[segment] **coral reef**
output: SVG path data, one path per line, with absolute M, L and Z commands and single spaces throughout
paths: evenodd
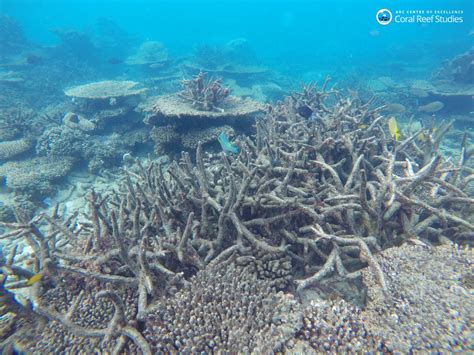
M 0 238 L 13 245 L 22 240 L 32 251 L 21 257 L 29 260 L 28 266 L 16 261 L 15 252 L 1 264 L 9 276 L 4 288 L 26 286 L 34 273 L 42 276 L 35 285 L 37 305 L 26 319 L 41 318 L 54 328 L 62 327 L 74 334 L 67 348 L 73 348 L 90 338 L 96 338 L 115 352 L 204 351 L 221 350 L 280 351 L 293 344 L 296 333 L 316 349 L 375 351 L 386 334 L 379 334 L 368 326 L 356 309 L 343 303 L 315 306 L 305 313 L 324 320 L 327 324 L 314 322 L 315 328 L 328 335 L 324 341 L 306 333 L 312 320 L 304 325 L 296 298 L 321 286 L 323 281 L 333 278 L 350 283 L 357 280 L 386 307 L 394 300 L 402 300 L 398 282 L 405 285 L 382 258 L 403 243 L 427 245 L 450 239 L 472 238 L 474 231 L 473 209 L 474 201 L 469 187 L 473 180 L 473 171 L 467 165 L 469 147 L 465 138 L 458 159 L 445 160 L 439 152 L 439 142 L 452 125 L 440 127 L 434 138 L 421 148 L 418 131 L 407 137 L 393 136 L 381 111 L 383 107 L 373 107 L 353 96 L 345 97 L 325 80 L 321 89 L 314 83 L 274 105 L 268 105 L 265 117 L 256 121 L 256 135 L 239 137 L 239 154 L 220 154 L 204 153 L 202 144 L 198 143 L 194 164 L 189 153 L 183 152 L 181 158 L 168 164 L 152 161 L 144 166 L 140 161 L 125 175 L 122 187 L 104 197 L 91 190 L 87 198 L 89 209 L 62 217 L 57 210 L 13 223 L 0 223 L 7 230 Z M 87 303 L 79 294 L 68 308 L 57 309 L 46 301 L 44 287 L 56 288 L 62 279 L 66 285 L 91 284 L 89 297 L 109 299 L 115 309 L 99 325 L 83 323 L 73 317 L 77 309 L 84 309 Z M 442 325 L 442 321 L 436 317 L 430 324 L 433 329 Z M 451 277 L 449 268 L 438 270 L 445 277 Z M 10 337 L 6 341 L 10 347 L 20 346 Z M 218 327 L 215 319 L 223 320 L 229 327 Z M 127 313 L 128 304 L 136 304 L 136 311 Z M 424 265 L 413 270 L 423 277 Z M 38 338 L 50 330 L 39 327 Z M 389 350 L 398 346 L 395 341 L 387 342 Z M 373 322 L 384 322 L 383 312 Z M 467 351 L 469 344 L 460 343 L 460 348 Z M 134 303 L 123 295 L 133 295 Z M 408 258 L 402 264 L 411 268 Z M 452 280 L 454 285 L 460 285 L 461 280 Z M 373 309 L 369 300 L 367 314 Z
M 60 42 L 54 50 L 58 53 L 55 54 L 59 57 L 68 56 L 85 62 L 93 61 L 94 56 L 97 52 L 97 48 L 94 44 L 91 37 L 87 33 L 73 29 L 63 28 L 54 28 L 49 31 L 59 38 Z
M 84 152 L 86 152 L 91 144 L 88 140 L 86 133 L 80 130 L 70 129 L 66 127 L 54 126 L 45 130 L 38 139 L 36 146 L 36 153 L 41 156 L 70 156 L 78 158 L 83 156 Z
M 217 137 L 223 130 L 227 132 L 248 132 L 256 115 L 264 111 L 264 105 L 250 99 L 242 99 L 232 96 L 228 96 L 229 92 L 220 86 L 218 81 L 205 81 L 202 73 L 192 79 L 183 82 L 184 90 L 178 94 L 153 97 L 139 105 L 139 109 L 147 115 L 144 120 L 146 124 L 154 126 L 152 133 L 152 138 L 155 142 L 155 151 L 160 154 L 164 152 L 169 153 L 185 149 L 196 148 L 199 141 L 203 143 L 217 142 Z
M 472 339 L 470 314 L 474 306 L 473 299 L 469 292 L 472 287 L 472 275 L 469 261 L 459 255 L 457 250 L 452 246 L 431 247 L 427 245 L 406 245 L 399 248 L 392 248 L 383 252 L 377 259 L 385 275 L 391 300 L 387 302 L 386 297 L 369 286 L 368 304 L 363 314 L 366 319 L 365 325 L 373 332 L 384 338 L 388 347 L 393 351 L 399 353 L 436 351 L 445 353 L 464 351 L 472 347 Z M 366 284 L 371 285 L 377 282 L 376 277 L 370 270 L 363 270 L 363 277 Z
M 99 173 L 106 168 L 115 166 L 121 163 L 123 155 L 132 151 L 139 145 L 146 143 L 149 134 L 143 129 L 136 129 L 132 131 L 127 131 L 126 135 L 122 136 L 117 132 L 107 135 L 92 135 L 84 129 L 71 128 L 68 126 L 55 126 L 46 130 L 38 139 L 36 146 L 36 151 L 38 155 L 52 157 L 74 157 L 79 162 L 86 163 L 90 172 Z M 91 122 L 87 120 L 87 126 L 90 127 Z

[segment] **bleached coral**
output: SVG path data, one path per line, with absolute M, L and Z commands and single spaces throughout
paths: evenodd
M 109 80 L 107 81 L 101 81 L 73 87 L 69 89 L 65 90 L 65 95 L 71 97 L 84 99 L 101 100 L 140 95 L 146 91 L 146 89 L 136 87 L 140 84 L 138 82 L 130 81 L 119 81 Z

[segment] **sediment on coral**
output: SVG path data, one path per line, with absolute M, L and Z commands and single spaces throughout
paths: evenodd
M 127 174 L 121 190 L 102 196 L 92 191 L 88 195 L 89 212 L 65 217 L 59 216 L 56 209 L 52 215 L 41 214 L 28 221 L 0 224 L 9 229 L 0 239 L 26 240 L 34 253 L 31 257 L 32 271 L 20 266 L 13 268 L 15 257 L 8 258 L 11 282 L 25 282 L 27 275 L 41 273 L 54 281 L 55 277 L 97 284 L 96 295 L 110 300 L 114 305 L 114 315 L 104 328 L 97 329 L 90 325 L 78 328 L 70 316 L 82 302 L 80 298 L 66 311 L 57 311 L 47 305 L 37 308 L 36 313 L 74 332 L 82 339 L 89 337 L 104 339 L 117 349 L 134 346 L 145 355 L 158 351 L 167 333 L 165 350 L 210 350 L 216 343 L 227 349 L 247 345 L 250 352 L 265 349 L 279 350 L 302 326 L 297 320 L 276 315 L 270 320 L 264 317 L 261 324 L 246 323 L 272 345 L 250 337 L 241 339 L 247 344 L 230 341 L 237 338 L 240 330 L 231 322 L 232 329 L 225 341 L 221 337 L 225 329 L 217 329 L 213 320 L 194 315 L 193 311 L 209 310 L 225 319 L 224 301 L 213 298 L 219 291 L 228 294 L 228 281 L 212 284 L 213 277 L 225 280 L 233 275 L 242 282 L 261 285 L 263 293 L 270 287 L 298 296 L 333 276 L 346 281 L 359 280 L 367 267 L 375 281 L 366 284 L 370 292 L 376 292 L 387 302 L 395 298 L 393 285 L 377 255 L 382 250 L 405 243 L 431 244 L 450 238 L 472 238 L 474 231 L 473 211 L 474 199 L 464 188 L 473 182 L 473 171 L 466 166 L 468 145 L 464 140 L 459 160 L 444 160 L 433 141 L 423 150 L 416 139 L 420 131 L 402 139 L 392 136 L 380 107 L 374 107 L 353 97 L 346 98 L 326 81 L 320 90 L 314 83 L 273 106 L 269 105 L 264 118 L 256 122 L 256 135 L 241 137 L 239 154 L 213 154 L 204 152 L 202 144 L 197 145 L 194 164 L 189 153 L 183 152 L 181 158 L 166 165 L 152 161 L 144 165 L 140 161 Z M 136 296 L 136 316 L 125 316 L 126 308 L 117 290 L 123 288 Z M 171 321 L 181 297 L 193 304 L 198 301 L 201 294 L 202 305 L 182 310 L 181 317 Z M 241 299 L 243 310 L 253 309 L 252 298 L 260 305 L 266 297 L 257 293 Z M 282 341 L 264 335 L 279 333 L 279 319 L 284 326 Z M 246 286 L 239 286 L 236 279 L 234 285 L 246 295 Z M 162 329 L 165 334 L 149 331 L 152 326 Z M 233 263 L 247 271 L 240 276 Z M 440 139 L 450 126 L 439 131 Z M 369 349 L 377 348 L 374 342 L 368 342 Z M 338 334 L 341 342 L 347 341 L 345 335 Z M 193 328 L 195 319 L 203 327 Z

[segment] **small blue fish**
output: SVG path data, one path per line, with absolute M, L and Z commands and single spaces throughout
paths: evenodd
M 229 153 L 238 154 L 239 152 L 239 147 L 234 144 L 231 143 L 228 138 L 224 131 L 218 136 L 218 140 L 224 152 Z

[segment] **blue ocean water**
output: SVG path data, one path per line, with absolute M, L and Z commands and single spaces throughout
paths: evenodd
M 101 19 L 111 20 L 127 33 L 132 34 L 143 40 L 156 40 L 162 42 L 172 53 L 185 54 L 198 44 L 223 44 L 235 38 L 245 38 L 255 50 L 260 60 L 268 65 L 290 72 L 297 72 L 321 70 L 333 73 L 355 70 L 362 72 L 373 71 L 383 72 L 392 61 L 404 61 L 421 71 L 432 69 L 442 60 L 467 49 L 472 45 L 473 37 L 467 37 L 473 25 L 473 3 L 468 0 L 437 0 L 363 1 L 340 0 L 336 1 L 310 0 L 285 1 L 281 0 L 246 0 L 230 1 L 222 0 L 182 1 L 161 0 L 155 1 L 95 0 L 1 0 L 0 12 L 12 16 L 22 25 L 28 38 L 40 44 L 53 45 L 58 40 L 49 30 L 53 28 L 71 28 L 91 33 L 99 31 L 97 21 Z M 388 8 L 420 10 L 431 9 L 453 10 L 464 9 L 464 20 L 462 24 L 424 24 L 381 26 L 375 21 L 375 12 L 384 7 Z

